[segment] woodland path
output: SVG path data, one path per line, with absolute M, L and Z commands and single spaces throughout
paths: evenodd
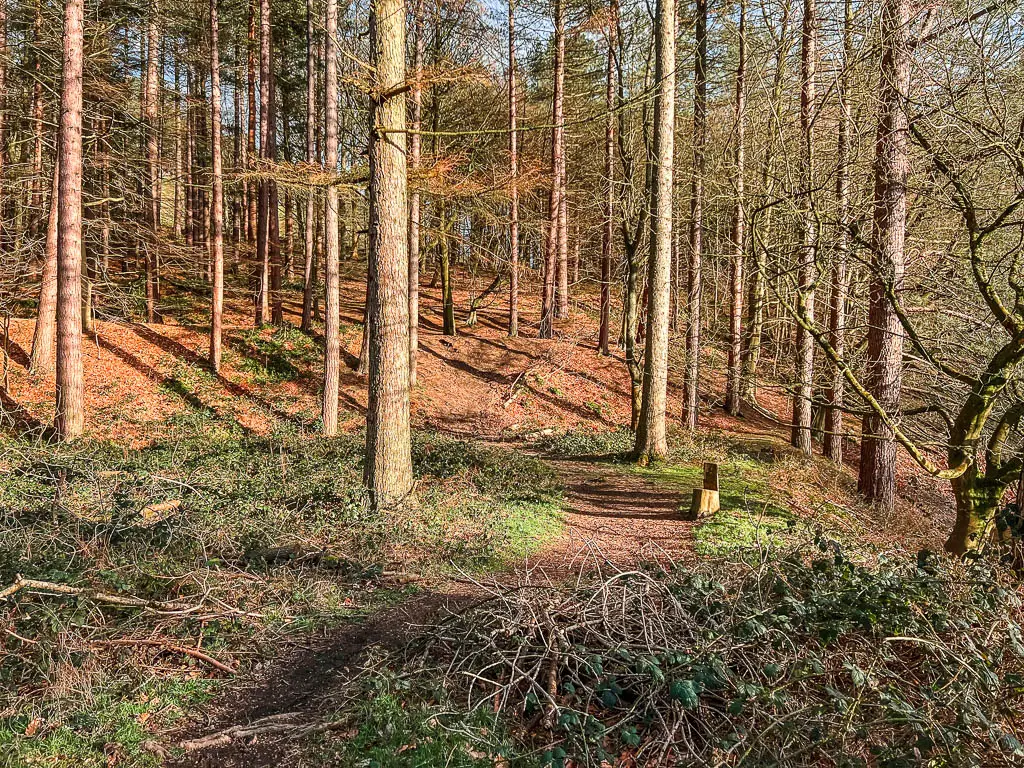
M 685 499 L 678 489 L 662 487 L 624 466 L 600 460 L 546 459 L 561 479 L 564 491 L 562 536 L 516 567 L 477 585 L 468 580 L 438 582 L 397 605 L 382 610 L 362 621 L 340 625 L 322 636 L 305 638 L 286 649 L 268 664 L 235 681 L 183 729 L 165 736 L 167 743 L 210 737 L 240 726 L 254 726 L 262 731 L 248 736 L 220 739 L 221 743 L 190 751 L 183 759 L 171 764 L 185 768 L 256 768 L 294 765 L 296 746 L 290 737 L 295 724 L 316 722 L 344 690 L 350 674 L 365 651 L 373 647 L 396 648 L 416 636 L 426 625 L 488 599 L 488 588 L 524 582 L 556 583 L 577 578 L 584 572 L 609 574 L 617 570 L 627 570 L 641 563 L 677 561 L 693 551 L 693 523 L 682 520 L 678 509 Z

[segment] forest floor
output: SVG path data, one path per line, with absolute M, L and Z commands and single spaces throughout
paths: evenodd
M 597 294 L 584 284 L 554 341 L 534 339 L 537 315 L 527 292 L 519 339 L 506 337 L 503 293 L 485 299 L 474 328 L 465 327 L 468 307 L 490 276 L 458 274 L 458 337 L 440 334 L 439 289 L 423 284 L 419 372 L 412 403 L 421 509 L 386 532 L 361 516 L 352 495 L 358 484 L 358 449 L 365 408 L 365 380 L 354 372 L 360 344 L 364 284 L 360 267 L 346 262 L 343 286 L 342 442 L 328 445 L 315 439 L 322 360 L 321 339 L 297 331 L 301 300 L 289 285 L 283 327 L 253 330 L 245 291 L 229 293 L 223 371 L 213 376 L 203 363 L 208 329 L 203 286 L 165 279 L 162 324 L 99 321 L 85 349 L 87 447 L 66 454 L 42 441 L 53 412 L 53 378 L 27 373 L 33 321 L 15 318 L 2 345 L 10 359 L 0 402 L 6 433 L 0 468 L 16 478 L 0 498 L 19 521 L 4 520 L 9 548 L 0 554 L 3 578 L 19 574 L 162 598 L 193 595 L 233 609 L 199 622 L 162 619 L 125 625 L 132 641 L 153 636 L 206 649 L 240 673 L 229 681 L 190 655 L 173 661 L 140 648 L 123 650 L 136 665 L 179 681 L 173 685 L 131 682 L 131 706 L 74 697 L 107 674 L 113 696 L 127 681 L 102 670 L 125 656 L 82 664 L 79 653 L 113 643 L 126 629 L 109 611 L 94 609 L 85 624 L 61 625 L 55 632 L 70 650 L 51 654 L 66 679 L 24 670 L 40 670 L 31 633 L 44 625 L 35 602 L 4 610 L 9 651 L 26 683 L 0 710 L 0 754 L 6 740 L 27 764 L 139 765 L 160 763 L 168 753 L 183 765 L 301 765 L 303 752 L 289 737 L 289 719 L 314 709 L 346 680 L 346 671 L 369 646 L 399 644 L 438 617 L 485 597 L 497 585 L 520 585 L 687 561 L 818 527 L 882 551 L 938 548 L 952 515 L 941 489 L 907 464 L 901 469 L 898 510 L 885 521 L 855 500 L 855 467 L 805 460 L 788 447 L 785 428 L 787 401 L 780 388 L 763 387 L 761 411 L 731 419 L 720 408 L 719 352 L 707 350 L 701 432 L 692 438 L 673 433 L 670 461 L 638 469 L 622 458 L 629 445 L 629 379 L 619 350 L 607 358 L 595 354 Z M 681 513 L 707 459 L 722 467 L 722 511 L 710 519 L 690 522 Z M 180 521 L 159 519 L 160 535 L 110 521 L 170 497 L 187 512 Z M 25 520 L 46 517 L 55 504 L 74 522 L 67 541 L 52 542 Z M 259 721 L 267 733 L 249 733 L 182 755 L 176 744 Z M 95 723 L 75 724 L 83 709 L 104 712 Z M 680 345 L 673 343 L 672 368 L 678 370 Z M 317 483 L 334 488 L 323 502 Z M 298 522 L 285 513 L 301 502 Z M 255 632 L 242 615 L 259 616 Z M 188 554 L 170 555 L 185 540 Z

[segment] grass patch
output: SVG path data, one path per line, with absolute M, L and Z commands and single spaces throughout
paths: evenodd
M 250 375 L 255 382 L 262 384 L 278 383 L 297 379 L 306 371 L 313 369 L 322 360 L 322 349 L 310 336 L 296 328 L 287 325 L 278 327 L 269 335 L 259 329 L 250 329 L 239 334 L 229 344 L 233 352 L 240 355 L 238 367 Z
M 603 430 L 597 431 L 581 429 L 573 429 L 548 435 L 542 435 L 533 443 L 536 448 L 551 456 L 562 458 L 601 457 L 624 458 L 633 449 L 634 439 L 633 433 L 627 429 Z M 589 402 L 585 407 L 595 413 Z
M 380 575 L 386 570 L 493 569 L 534 550 L 559 531 L 559 491 L 553 475 L 539 460 L 434 435 L 415 435 L 416 505 L 381 515 L 371 511 L 361 482 L 363 440 L 359 435 L 326 440 L 290 427 L 268 436 L 245 435 L 204 413 L 193 412 L 169 424 L 170 434 L 139 450 L 95 440 L 51 446 L 10 441 L 0 446 L 0 585 L 12 583 L 18 575 L 93 590 L 192 605 L 196 610 L 164 615 L 77 598 L 23 591 L 0 605 L 0 623 L 25 641 L 8 637 L 0 664 L 0 711 L 10 713 L 0 724 L 0 755 L 17 754 L 17 765 L 55 764 L 106 765 L 104 755 L 119 754 L 113 765 L 146 765 L 142 742 L 211 692 L 220 673 L 201 661 L 165 649 L 103 645 L 112 640 L 159 638 L 180 646 L 200 647 L 219 661 L 241 668 L 271 656 L 283 633 L 303 632 L 356 617 L 400 598 L 409 587 L 393 587 Z M 158 697 L 164 704 L 139 709 Z

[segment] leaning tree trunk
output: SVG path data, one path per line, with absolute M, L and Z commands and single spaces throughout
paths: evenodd
M 698 387 L 701 350 L 700 338 L 702 291 L 701 277 L 703 242 L 703 207 L 706 141 L 707 131 L 707 76 L 708 54 L 707 27 L 708 15 L 707 0 L 697 0 L 695 36 L 696 40 L 693 131 L 693 164 L 691 188 L 690 256 L 688 268 L 688 287 L 686 353 L 684 376 L 683 422 L 690 431 L 696 430 L 699 416 Z
M 815 0 L 804 0 L 801 61 L 801 88 L 800 111 L 801 132 L 802 242 L 799 258 L 796 301 L 798 315 L 807 318 L 808 324 L 813 324 L 814 319 L 817 243 L 817 217 L 812 189 L 814 168 L 814 116 L 817 28 Z M 795 389 L 793 398 L 791 443 L 807 456 L 812 455 L 812 391 L 815 341 L 801 323 L 797 324 L 795 348 Z
M 636 459 L 642 463 L 662 458 L 667 454 L 666 411 L 672 238 L 675 95 L 675 0 L 658 0 L 656 13 L 655 114 L 653 149 L 653 173 L 651 189 L 651 247 L 648 268 L 648 320 L 646 328 L 643 395 L 634 448 Z
M 905 268 L 906 186 L 909 168 L 907 148 L 908 136 L 907 98 L 910 82 L 909 0 L 885 0 L 881 16 L 883 51 L 881 66 L 879 119 L 876 140 L 874 197 L 874 219 L 866 379 L 867 389 L 887 413 L 894 414 L 899 412 L 902 378 L 902 329 L 897 315 L 887 298 L 887 291 L 900 292 Z M 896 446 L 892 432 L 873 412 L 863 418 L 861 454 L 858 490 L 885 511 L 894 507 L 896 488 L 895 480 Z
M 838 357 L 842 358 L 845 353 L 845 334 L 847 291 L 847 260 L 849 248 L 850 149 L 851 133 L 850 68 L 853 64 L 852 31 L 852 0 L 844 0 L 843 49 L 843 66 L 838 85 L 839 103 L 836 180 L 837 228 L 833 256 L 832 282 L 829 303 L 829 340 Z M 845 379 L 838 366 L 832 365 L 830 371 L 824 426 L 823 454 L 839 464 L 843 459 L 843 416 Z
M 82 145 L 83 67 L 84 54 L 83 0 L 66 0 L 64 21 L 63 74 L 58 164 L 59 168 L 56 331 L 57 339 L 55 432 L 60 440 L 71 440 L 81 435 L 84 428 L 84 377 L 82 356 L 81 280 L 82 274 L 82 184 L 83 168 Z
M 221 96 L 219 52 L 219 32 L 217 0 L 210 0 L 210 53 L 211 75 L 211 107 L 212 203 L 211 217 L 212 231 L 211 253 L 212 267 L 212 285 L 211 328 L 209 358 L 211 368 L 215 373 L 220 371 L 222 344 L 222 323 L 224 292 L 224 209 L 221 128 Z
M 371 334 L 364 480 L 377 509 L 397 504 L 411 495 L 413 483 L 411 455 L 409 369 L 407 171 L 404 147 L 395 140 L 405 135 L 406 119 L 403 86 L 405 82 L 405 0 L 374 0 L 370 16 L 371 94 L 369 172 L 369 270 L 372 276 L 369 321 Z
M 728 366 L 726 389 L 726 411 L 733 416 L 739 415 L 742 395 L 741 388 L 742 325 L 743 307 L 745 240 L 744 172 L 745 168 L 745 100 L 746 48 L 746 0 L 739 0 L 738 59 L 735 87 L 736 132 L 735 137 L 735 200 L 731 246 L 733 250 L 730 266 L 730 319 Z
M 330 184 L 326 193 L 325 223 L 325 372 L 322 410 L 324 435 L 335 436 L 338 430 L 338 404 L 340 380 L 340 281 L 339 270 L 340 248 L 338 218 L 338 191 L 336 185 Z M 337 19 L 338 15 L 337 0 L 327 0 L 326 15 L 325 78 L 325 162 L 327 171 L 332 175 L 337 172 L 338 156 Z
M 519 203 L 518 180 L 518 147 L 515 38 L 515 0 L 509 0 L 508 11 L 508 34 L 509 56 L 508 86 L 509 90 L 509 130 L 510 186 L 509 263 L 510 286 L 509 291 L 508 333 L 510 337 L 518 337 L 519 264 Z
M 33 374 L 45 374 L 53 368 L 53 349 L 55 333 L 57 294 L 59 176 L 60 170 L 59 159 L 54 165 L 46 236 L 39 299 L 31 352 L 30 369 Z

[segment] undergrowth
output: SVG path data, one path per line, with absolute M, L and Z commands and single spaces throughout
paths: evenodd
M 282 636 L 364 614 L 402 596 L 404 573 L 497 567 L 532 550 L 557 532 L 559 495 L 554 477 L 540 461 L 431 434 L 415 436 L 416 504 L 381 514 L 371 512 L 361 482 L 362 441 L 359 435 L 326 440 L 290 429 L 268 436 L 247 435 L 206 419 L 179 423 L 172 434 L 139 451 L 100 441 L 55 446 L 9 440 L 0 449 L 0 590 L 21 576 L 83 591 L 73 596 L 29 587 L 0 600 L 0 624 L 6 631 L 0 665 L 0 763 L 100 766 L 157 764 L 157 758 L 143 747 L 154 727 L 161 728 L 216 689 L 221 671 L 174 648 L 197 648 L 222 663 L 239 669 L 271 654 Z M 128 607 L 109 603 L 102 595 L 127 596 L 154 604 Z
M 884 559 L 870 568 L 855 564 L 835 542 L 822 539 L 801 549 L 763 548 L 761 561 L 715 560 L 671 571 L 621 573 L 578 589 L 536 588 L 496 594 L 488 603 L 449 621 L 398 654 L 368 660 L 362 683 L 341 715 L 360 725 L 334 746 L 347 755 L 372 732 L 389 734 L 375 744 L 422 744 L 416 722 L 457 723 L 461 753 L 459 765 L 470 765 L 466 753 L 511 766 L 840 766 L 844 768 L 989 767 L 1020 765 L 1024 759 L 1021 708 L 1024 704 L 1024 649 L 1021 598 L 1016 577 L 984 561 L 964 563 L 930 555 Z M 360 765 L 406 765 L 385 761 Z

